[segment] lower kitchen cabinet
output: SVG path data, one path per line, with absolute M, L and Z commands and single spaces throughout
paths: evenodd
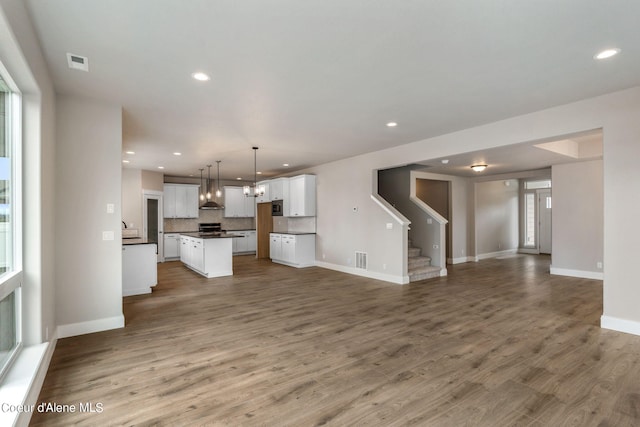
M 273 262 L 279 263 L 299 268 L 311 266 L 315 265 L 315 234 L 298 234 L 276 233 L 270 233 L 270 255 Z
M 180 259 L 187 267 L 208 278 L 225 276 L 229 276 L 233 274 L 232 261 L 232 241 L 237 239 L 231 238 L 198 238 L 184 235 L 180 235 Z
M 164 244 L 163 248 L 164 252 L 164 259 L 176 259 L 180 258 L 180 248 L 181 244 L 180 239 L 180 234 L 174 233 L 168 233 L 164 235 Z
M 123 245 L 122 250 L 122 295 L 126 296 L 152 293 L 151 288 L 157 284 L 157 246 L 154 242 L 147 244 L 139 244 Z
M 256 230 L 235 230 L 233 231 L 228 231 L 228 234 L 236 235 L 241 237 L 233 239 L 233 254 L 255 253 L 257 245 L 256 240 Z

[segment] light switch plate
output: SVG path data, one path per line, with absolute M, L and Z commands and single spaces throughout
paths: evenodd
M 114 213 L 115 208 L 114 204 L 110 203 L 108 203 L 106 207 L 106 212 L 110 214 Z
M 393 229 L 393 223 L 386 223 L 386 229 L 390 230 Z
M 112 231 L 103 231 L 103 234 L 102 232 L 103 238 L 101 238 L 105 241 L 110 241 L 114 240 L 114 232 Z

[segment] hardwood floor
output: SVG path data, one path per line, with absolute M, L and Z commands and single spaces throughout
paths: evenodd
M 549 257 L 524 255 L 451 266 L 449 276 L 400 286 L 317 268 L 295 269 L 248 257 L 234 257 L 235 277 L 206 279 L 171 261 L 159 266 L 159 283 L 151 295 L 128 297 L 123 301 L 127 328 L 59 340 L 39 401 L 65 404 L 102 403 L 102 413 L 34 413 L 31 425 L 219 425 L 310 426 L 314 425 L 543 426 L 640 426 L 640 337 L 599 329 L 599 318 L 602 312 L 602 282 L 548 275 Z

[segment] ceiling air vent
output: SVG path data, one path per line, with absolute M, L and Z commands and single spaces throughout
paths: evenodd
M 69 68 L 74 69 L 80 70 L 88 72 L 88 58 L 83 56 L 67 53 L 67 57 L 68 63 Z

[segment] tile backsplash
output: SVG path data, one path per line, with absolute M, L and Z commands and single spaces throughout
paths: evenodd
M 198 227 L 199 223 L 211 223 L 220 222 L 223 230 L 236 230 L 255 229 L 255 222 L 254 218 L 226 218 L 223 216 L 224 210 L 199 210 L 199 218 L 188 219 L 180 218 L 168 218 L 164 219 L 164 233 L 177 232 L 181 232 L 198 231 Z
M 316 217 L 273 217 L 273 232 L 307 232 L 316 233 Z

